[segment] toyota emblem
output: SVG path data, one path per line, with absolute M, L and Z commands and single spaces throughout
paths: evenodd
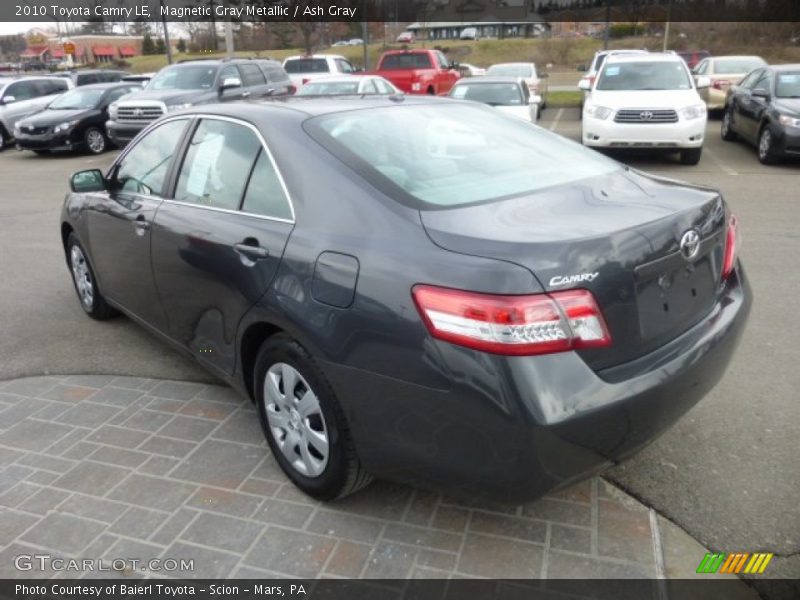
M 653 112 L 649 111 L 642 111 L 639 116 L 641 120 L 648 121 L 652 119 L 654 115 L 653 116 Z
M 684 233 L 680 241 L 680 245 L 679 246 L 681 255 L 688 261 L 693 260 L 698 254 L 700 247 L 700 235 L 696 230 L 692 229 Z
M 133 111 L 133 115 L 138 117 L 143 115 L 143 109 L 139 108 L 135 108 Z

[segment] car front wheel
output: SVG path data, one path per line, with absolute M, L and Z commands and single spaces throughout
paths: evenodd
M 105 136 L 101 130 L 97 128 L 92 127 L 87 129 L 84 135 L 84 139 L 85 145 L 89 153 L 94 154 L 102 154 L 106 149 L 107 145 Z
M 725 109 L 723 115 L 721 127 L 721 136 L 724 141 L 733 141 L 737 139 L 737 134 L 733 130 L 733 115 L 731 109 Z
M 777 158 L 774 151 L 773 137 L 769 125 L 765 125 L 760 132 L 758 140 L 757 152 L 759 161 L 763 164 L 773 164 L 777 162 Z
M 89 316 L 97 320 L 105 320 L 117 314 L 113 308 L 108 305 L 98 289 L 95 276 L 84 250 L 73 232 L 69 237 L 67 243 L 67 254 L 71 273 L 75 289 L 82 307 Z
M 284 472 L 298 488 L 312 497 L 322 500 L 331 500 L 348 495 L 367 485 L 373 479 L 364 470 L 357 456 L 343 412 L 332 388 L 314 359 L 298 342 L 282 333 L 268 339 L 262 346 L 256 359 L 254 388 L 260 421 L 272 453 Z

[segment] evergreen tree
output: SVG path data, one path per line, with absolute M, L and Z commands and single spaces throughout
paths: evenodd
M 155 45 L 155 54 L 166 54 L 166 45 L 163 38 L 159 37 L 156 42 Z
M 156 48 L 152 38 L 149 31 L 144 33 L 144 37 L 142 45 L 142 53 L 145 55 L 151 55 L 156 53 Z
M 187 51 L 187 47 L 186 42 L 183 38 L 179 38 L 178 43 L 177 41 L 176 47 L 177 51 L 181 53 L 185 53 Z

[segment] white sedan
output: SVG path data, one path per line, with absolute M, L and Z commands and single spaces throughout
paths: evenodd
M 523 79 L 519 77 L 487 77 L 479 77 L 463 78 L 456 83 L 450 91 L 449 96 L 456 99 L 469 100 L 487 104 L 511 116 L 533 123 L 537 120 L 540 98 L 532 94 Z
M 356 74 L 352 75 L 321 77 L 317 78 L 303 85 L 296 95 L 307 96 L 332 95 L 388 95 L 403 94 L 392 83 L 382 77 L 373 75 L 361 75 Z

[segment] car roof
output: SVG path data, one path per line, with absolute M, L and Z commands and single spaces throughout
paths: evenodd
M 479 76 L 475 77 L 463 78 L 457 81 L 456 85 L 475 83 L 479 83 L 486 84 L 495 83 L 499 84 L 504 83 L 514 83 L 522 85 L 523 83 L 523 79 L 519 77 L 507 76 Z
M 516 65 L 525 66 L 530 66 L 536 64 L 533 62 L 513 61 L 515 62 L 507 62 L 495 63 L 488 68 L 499 66 L 518 66 Z
M 284 62 L 289 60 L 308 59 L 324 59 L 329 58 L 338 59 L 342 59 L 346 60 L 344 56 L 333 54 L 314 54 L 312 55 L 295 55 L 287 57 Z
M 708 57 L 709 60 L 731 60 L 752 59 L 765 60 L 761 57 L 756 55 L 725 55 L 723 56 L 718 56 Z
M 622 63 L 629 62 L 670 62 L 683 61 L 680 56 L 672 52 L 662 53 L 652 53 L 649 52 L 641 54 L 621 54 L 607 56 L 606 64 Z
M 614 49 L 610 50 L 600 50 L 595 53 L 596 56 L 601 55 L 608 55 L 631 54 L 648 54 L 649 51 L 642 49 Z
M 800 63 L 790 63 L 792 64 L 770 65 L 769 66 L 776 71 L 787 71 L 800 70 Z

